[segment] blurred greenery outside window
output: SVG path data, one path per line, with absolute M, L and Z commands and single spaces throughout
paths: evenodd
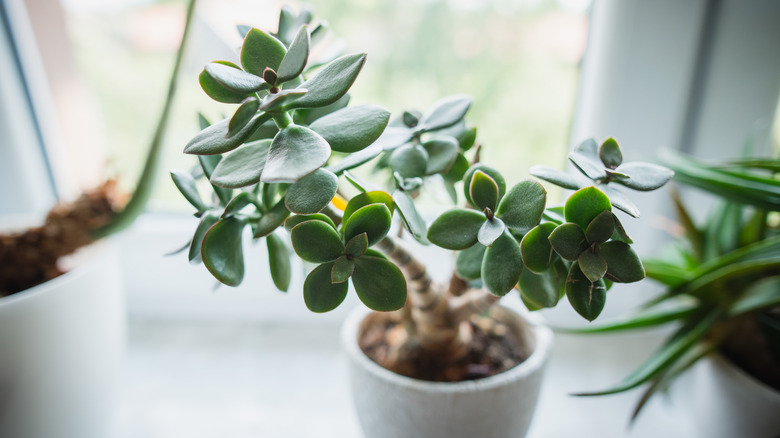
M 528 177 L 524 170 L 536 163 L 563 168 L 569 145 L 569 129 L 577 93 L 579 64 L 586 49 L 589 0 L 315 0 L 308 2 L 318 18 L 326 20 L 343 42 L 345 53 L 368 52 L 368 61 L 351 92 L 353 103 L 377 102 L 396 114 L 407 108 L 426 109 L 433 101 L 448 94 L 467 93 L 475 98 L 467 120 L 478 127 L 479 139 L 484 146 L 483 159 L 508 176 L 509 184 Z M 183 25 L 184 1 L 101 0 L 61 0 L 78 72 L 96 106 L 107 148 L 109 174 L 119 176 L 122 183 L 133 184 L 160 110 L 173 57 Z M 173 119 L 166 140 L 164 169 L 188 169 L 196 161 L 182 154 L 183 146 L 198 130 L 196 115 L 200 110 L 213 122 L 233 113 L 235 106 L 213 103 L 200 89 L 196 78 L 205 61 L 228 58 L 230 48 L 241 44 L 234 26 L 241 23 L 275 30 L 277 17 L 261 13 L 270 4 L 279 8 L 286 2 L 300 8 L 299 2 L 232 0 L 200 0 L 201 36 L 194 35 L 189 53 L 198 52 L 206 39 L 220 36 L 227 55 L 204 49 L 206 59 L 194 54 L 182 74 Z M 186 211 L 187 207 L 168 178 L 161 177 L 152 207 L 156 211 Z

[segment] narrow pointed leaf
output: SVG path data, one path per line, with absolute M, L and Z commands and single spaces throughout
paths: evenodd
M 263 31 L 253 27 L 247 34 L 243 43 L 240 55 L 241 64 L 246 71 L 255 75 L 262 77 L 266 68 L 270 68 L 277 71 L 281 62 L 285 55 L 286 50 L 283 44 L 277 39 Z
M 385 204 L 371 204 L 361 208 L 356 211 L 349 217 L 344 226 L 344 238 L 348 241 L 359 234 L 366 233 L 369 246 L 374 245 L 387 235 L 390 229 L 392 217 L 390 211 Z
M 390 113 L 383 108 L 375 105 L 360 105 L 341 109 L 318 119 L 311 124 L 310 128 L 322 136 L 329 144 L 334 151 L 352 153 L 359 151 L 370 145 L 380 137 L 388 124 Z
M 570 261 L 574 261 L 578 259 L 581 253 L 589 247 L 584 233 L 579 225 L 571 223 L 564 223 L 553 230 L 549 236 L 550 243 L 554 250 L 563 258 Z
M 223 158 L 215 168 L 210 180 L 215 185 L 226 188 L 237 188 L 244 187 L 258 183 L 264 168 L 271 145 L 271 140 L 261 140 L 254 142 L 245 144 Z
M 417 126 L 426 132 L 445 128 L 453 125 L 462 120 L 469 108 L 473 100 L 470 96 L 462 95 L 454 95 L 443 98 L 434 103 L 430 109 L 423 115 Z
M 201 250 L 203 239 L 206 233 L 219 219 L 219 214 L 214 211 L 207 211 L 201 216 L 200 221 L 189 246 L 188 260 L 192 263 L 199 263 L 202 261 L 201 256 Z
M 595 187 L 587 187 L 574 192 L 566 202 L 564 209 L 564 215 L 567 222 L 575 223 L 585 230 L 594 218 L 604 211 L 611 211 L 611 204 L 608 197 L 600 190 Z
M 444 213 L 435 220 L 428 229 L 427 237 L 429 241 L 440 247 L 453 250 L 463 250 L 468 248 L 478 242 L 477 234 L 482 225 L 486 220 L 484 214 L 473 210 L 468 210 L 456 209 Z
M 268 252 L 269 262 L 269 266 L 272 279 L 277 289 L 284 292 L 288 291 L 291 279 L 291 274 L 290 251 L 282 239 L 275 234 L 270 234 L 266 237 L 266 241 Z
M 304 302 L 309 310 L 316 313 L 323 313 L 328 312 L 338 307 L 344 300 L 348 291 L 348 283 L 346 282 L 332 284 L 331 277 L 334 262 L 320 264 L 309 274 L 304 282 Z
M 346 256 L 340 256 L 334 263 L 333 267 L 331 271 L 331 282 L 335 284 L 345 282 L 353 275 L 355 265 L 353 260 L 350 259 Z
M 600 249 L 600 253 L 608 265 L 608 269 L 605 277 L 615 282 L 628 283 L 638 281 L 645 277 L 645 271 L 640 259 L 629 245 L 620 241 L 610 241 L 601 245 Z
M 290 125 L 279 132 L 272 142 L 266 163 L 261 176 L 261 182 L 294 182 L 313 172 L 326 163 L 330 155 L 330 148 L 327 142 L 320 136 L 308 128 L 295 125 Z
M 587 334 L 588 333 L 605 333 L 654 327 L 671 322 L 683 320 L 693 315 L 698 310 L 694 304 L 680 304 L 676 308 L 660 310 L 655 309 L 643 311 L 633 315 L 611 321 L 595 326 L 590 326 L 579 328 L 564 328 L 556 327 L 555 332 Z
M 495 216 L 492 220 L 486 220 L 479 229 L 477 237 L 479 242 L 486 247 L 492 246 L 496 239 L 498 239 L 505 231 L 506 227 L 502 221 Z
M 287 109 L 321 107 L 335 102 L 345 94 L 354 82 L 365 61 L 366 54 L 355 54 L 343 56 L 329 63 L 313 77 L 302 84 L 301 88 L 307 89 L 308 93 L 302 98 L 291 103 Z
M 399 309 L 405 305 L 407 292 L 406 282 L 402 273 L 398 267 L 391 262 L 381 258 L 366 255 L 355 260 L 355 268 L 352 278 L 356 293 L 362 302 L 372 310 L 381 311 L 391 311 Z
M 546 204 L 546 192 L 542 185 L 534 181 L 526 180 L 515 185 L 501 200 L 497 213 L 498 217 L 510 228 L 523 234 L 540 223 Z
M 297 77 L 303 72 L 309 55 L 310 37 L 306 26 L 302 26 L 298 31 L 287 52 L 279 65 L 277 72 L 278 77 L 276 83 L 280 84 Z
M 320 168 L 289 186 L 285 196 L 285 203 L 287 207 L 291 212 L 299 214 L 312 214 L 318 212 L 328 205 L 335 195 L 338 188 L 338 177 L 330 171 Z
M 481 277 L 481 270 L 485 252 L 487 248 L 483 245 L 478 243 L 468 248 L 459 252 L 456 259 L 456 269 L 458 275 L 465 279 L 477 279 Z
M 175 170 L 170 173 L 174 183 L 186 200 L 200 212 L 206 211 L 208 207 L 203 201 L 197 189 L 195 181 L 190 174 L 177 170 Z
M 521 251 L 524 264 L 531 271 L 538 274 L 546 272 L 557 257 L 548 238 L 557 226 L 553 223 L 548 222 L 539 225 L 530 230 L 523 238 L 521 242 Z
M 650 163 L 640 162 L 629 162 L 619 165 L 615 170 L 630 176 L 630 178 L 617 181 L 619 183 L 635 190 L 646 191 L 650 191 L 659 188 L 668 182 L 674 175 L 673 171 L 665 167 Z
M 617 142 L 612 138 L 608 138 L 599 146 L 598 153 L 599 157 L 605 166 L 610 169 L 614 169 L 621 165 L 623 159 L 621 150 Z
M 212 275 L 220 282 L 229 286 L 238 286 L 244 278 L 244 264 L 242 242 L 242 234 L 245 224 L 233 216 L 215 223 L 206 233 L 202 243 L 201 256 L 204 264 Z
M 203 70 L 221 85 L 231 91 L 243 96 L 271 87 L 261 77 L 244 71 L 234 64 L 224 61 L 218 61 L 207 64 Z
M 486 174 L 478 170 L 473 175 L 469 184 L 469 194 L 473 205 L 479 210 L 489 209 L 494 212 L 496 211 L 499 198 L 498 186 L 494 180 Z
M 499 296 L 503 296 L 515 287 L 520 278 L 523 268 L 520 246 L 514 238 L 505 231 L 504 234 L 495 241 L 492 246 L 486 249 L 481 271 L 481 278 L 486 288 L 493 294 Z
M 566 294 L 571 305 L 577 313 L 589 321 L 593 321 L 602 311 L 606 300 L 606 288 L 603 280 L 601 279 L 595 282 L 591 282 L 582 271 L 576 261 L 571 265 L 566 282 Z

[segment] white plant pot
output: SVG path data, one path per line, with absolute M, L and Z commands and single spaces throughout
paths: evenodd
M 719 354 L 712 354 L 698 362 L 693 369 L 689 401 L 692 406 L 695 425 L 699 432 L 697 436 L 709 438 L 780 438 L 780 393 L 750 376 Z
M 87 249 L 87 259 L 75 269 L 57 278 L 19 293 L 0 299 L 0 438 L 110 438 L 113 434 L 112 428 L 125 339 L 124 299 L 121 286 L 117 251 L 112 245 L 102 244 Z
M 396 374 L 380 366 L 367 357 L 358 346 L 358 333 L 369 311 L 359 307 L 350 314 L 342 329 L 342 342 L 349 359 L 350 378 L 353 398 L 360 423 L 367 438 L 423 437 L 428 438 L 523 438 L 530 425 L 538 399 L 545 365 L 552 349 L 553 337 L 551 330 L 542 326 L 530 324 L 513 311 L 502 307 L 500 312 L 506 316 L 505 322 L 527 340 L 533 348 L 531 356 L 519 365 L 503 373 L 483 379 L 453 383 L 423 381 Z

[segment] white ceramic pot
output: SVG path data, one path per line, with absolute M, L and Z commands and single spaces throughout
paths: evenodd
M 122 293 L 117 251 L 112 245 L 103 244 L 85 250 L 93 253 L 75 269 L 55 279 L 0 300 L 0 438 L 110 438 L 113 434 L 114 413 L 125 339 L 124 297 Z
M 689 399 L 692 406 L 695 425 L 699 432 L 698 436 L 704 438 L 780 438 L 780 393 L 750 376 L 719 354 L 712 354 L 698 362 L 692 371 L 691 393 Z
M 369 311 L 359 308 L 352 312 L 342 329 L 342 342 L 349 358 L 352 393 L 358 416 L 366 438 L 510 438 L 521 438 L 525 436 L 532 419 L 539 395 L 544 368 L 552 349 L 553 337 L 551 330 L 540 325 L 531 325 L 513 311 L 501 307 L 500 312 L 506 316 L 505 322 L 530 342 L 534 351 L 526 361 L 503 373 L 479 380 L 450 383 L 423 381 L 399 375 L 382 368 L 366 356 L 358 345 L 358 333 Z

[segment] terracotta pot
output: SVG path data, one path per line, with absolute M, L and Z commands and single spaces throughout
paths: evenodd
M 423 381 L 399 375 L 379 366 L 365 355 L 358 345 L 358 334 L 363 326 L 371 323 L 373 313 L 361 308 L 352 312 L 342 328 L 342 342 L 349 358 L 352 393 L 359 420 L 367 438 L 423 437 L 428 438 L 474 438 L 522 438 L 529 428 L 538 399 L 544 369 L 552 348 L 553 338 L 551 330 L 545 327 L 531 324 L 514 312 L 502 307 L 493 312 L 530 343 L 534 351 L 526 361 L 503 373 L 483 379 L 453 383 Z
M 111 245 L 103 244 L 86 250 L 93 253 L 75 269 L 57 278 L 19 293 L 0 299 L 0 437 L 17 438 L 106 438 L 112 436 L 113 417 L 120 375 L 125 336 L 124 301 L 121 287 L 117 250 Z
M 702 360 L 693 368 L 691 376 L 690 402 L 692 406 L 694 421 L 700 437 L 715 438 L 776 438 L 780 436 L 780 393 L 750 376 L 719 354 L 712 354 Z

